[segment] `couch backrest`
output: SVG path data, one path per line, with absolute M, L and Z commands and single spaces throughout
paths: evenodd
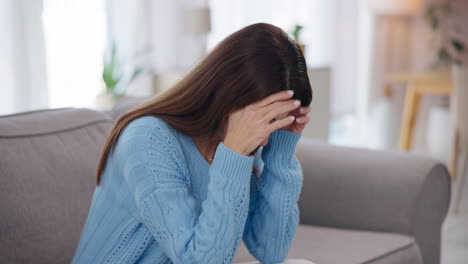
M 60 109 L 35 111 L 0 117 L 0 254 L 2 263 L 69 263 L 74 254 L 90 204 L 95 186 L 95 172 L 104 141 L 114 121 L 105 114 L 87 109 L 64 108 Z

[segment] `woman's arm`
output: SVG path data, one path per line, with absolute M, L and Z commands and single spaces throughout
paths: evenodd
M 123 138 L 124 149 L 128 150 L 125 166 L 124 174 L 138 207 L 138 213 L 143 223 L 153 235 L 156 241 L 173 263 L 204 263 L 208 264 L 231 263 L 239 244 L 247 217 L 250 195 L 250 181 L 254 157 L 240 154 L 225 146 L 222 142 L 218 145 L 214 159 L 209 171 L 210 180 L 206 200 L 202 203 L 200 212 L 197 211 L 196 201 L 191 194 L 190 181 L 181 149 L 172 131 L 164 121 L 158 119 L 149 126 L 133 126 Z
M 264 163 L 263 169 L 259 179 L 252 179 L 251 186 L 251 198 L 248 218 L 243 236 L 243 240 L 250 253 L 254 256 L 262 263 L 280 263 L 286 258 L 299 222 L 299 209 L 297 204 L 302 186 L 302 181 L 303 177 L 300 165 L 294 153 L 297 142 L 300 138 L 301 134 L 299 134 L 279 129 L 273 132 L 270 136 L 268 144 L 262 151 L 262 159 Z

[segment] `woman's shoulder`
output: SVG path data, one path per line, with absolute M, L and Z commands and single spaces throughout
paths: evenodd
M 137 117 L 128 123 L 127 127 L 155 127 L 161 127 L 159 128 L 170 130 L 171 126 L 163 119 L 159 117 L 151 115 L 145 115 Z
M 119 137 L 119 141 L 131 148 L 135 148 L 139 145 L 146 147 L 160 145 L 166 146 L 171 148 L 175 151 L 179 150 L 178 143 L 177 134 L 174 128 L 165 120 L 159 117 L 149 115 L 145 115 L 136 118 L 129 122 L 123 129 Z
M 183 150 L 174 128 L 166 121 L 161 118 L 154 116 L 145 115 L 134 119 L 125 127 L 119 137 L 116 148 L 121 155 L 130 157 L 137 152 L 140 158 L 144 158 L 140 155 L 150 155 L 152 158 L 157 157 L 161 160 L 166 160 L 166 163 L 174 162 L 179 167 L 184 167 L 185 165 Z
M 123 134 L 128 135 L 140 134 L 144 133 L 149 134 L 156 133 L 161 135 L 166 136 L 170 135 L 175 136 L 175 132 L 172 126 L 168 122 L 161 118 L 156 116 L 149 115 L 145 115 L 136 118 L 129 122 L 123 130 Z

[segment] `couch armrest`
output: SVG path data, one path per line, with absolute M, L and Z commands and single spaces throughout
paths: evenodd
M 335 146 L 329 144 L 317 142 L 307 138 L 301 138 L 298 144 L 296 154 L 301 164 L 304 175 L 304 182 L 299 202 L 301 223 L 306 224 L 406 234 L 415 237 L 421 250 L 425 263 L 438 263 L 440 256 L 441 226 L 448 210 L 450 198 L 450 178 L 446 167 L 441 163 L 425 156 L 394 151 L 381 151 Z

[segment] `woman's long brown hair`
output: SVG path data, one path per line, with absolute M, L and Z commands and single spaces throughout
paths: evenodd
M 123 114 L 117 119 L 112 128 L 104 146 L 97 170 L 97 184 L 99 185 L 101 176 L 104 170 L 107 158 L 113 149 L 121 132 L 133 120 L 139 117 L 147 115 L 156 116 L 164 120 L 177 130 L 191 137 L 206 139 L 211 138 L 224 128 L 231 112 L 262 99 L 267 96 L 280 91 L 290 89 L 294 91 L 294 98 L 299 99 L 302 105 L 309 106 L 312 100 L 312 89 L 308 78 L 306 63 L 300 47 L 280 28 L 270 24 L 262 23 L 256 23 L 248 26 L 230 35 L 217 45 L 210 53 L 203 57 L 195 67 L 170 89 Z

